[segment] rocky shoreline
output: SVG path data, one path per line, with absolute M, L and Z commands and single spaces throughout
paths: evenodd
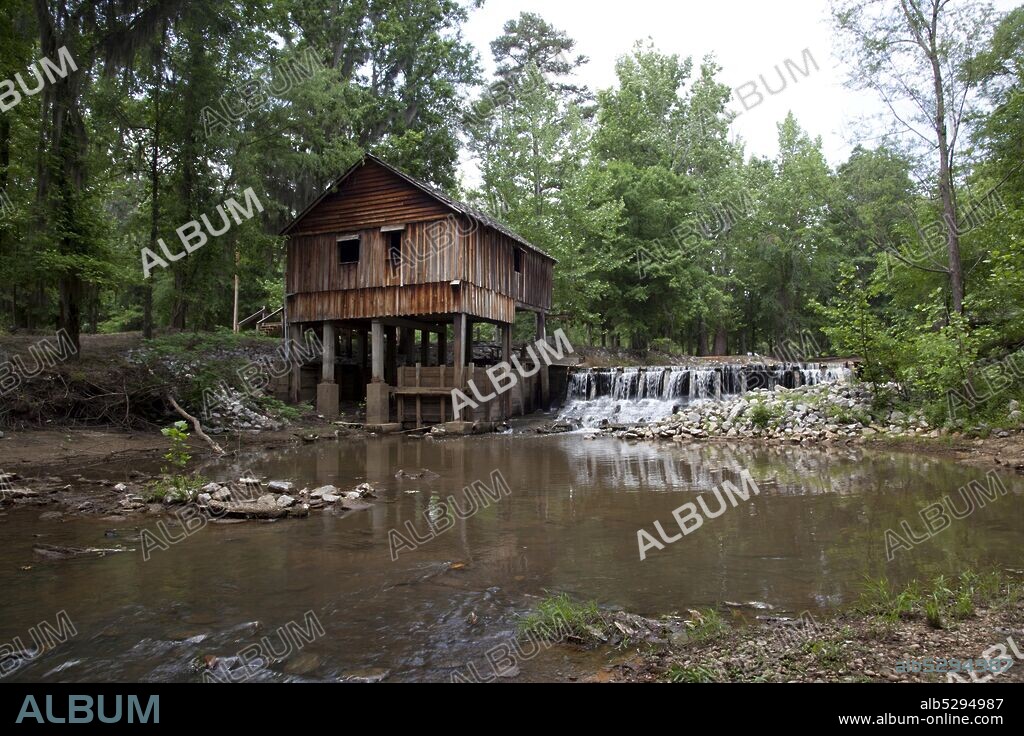
M 921 682 L 1024 682 L 1024 661 L 1014 653 L 1024 647 L 1024 609 L 1017 603 L 978 611 L 974 618 L 949 629 L 933 629 L 924 620 L 910 619 L 895 621 L 846 613 L 830 618 L 776 618 L 717 633 L 704 640 L 687 642 L 670 637 L 629 653 L 588 679 L 625 682 L 879 682 L 898 683 Z M 961 663 L 985 661 L 1009 658 L 1013 662 L 1004 672 L 986 672 L 983 665 L 950 664 L 954 660 Z
M 231 482 L 207 482 L 197 479 L 183 492 L 160 491 L 167 478 L 149 478 L 143 473 L 133 470 L 130 481 L 115 483 L 106 479 L 90 480 L 78 474 L 67 479 L 56 476 L 25 478 L 14 472 L 0 474 L 0 509 L 61 506 L 63 511 L 46 510 L 40 518 L 59 519 L 68 514 L 95 515 L 112 522 L 123 521 L 134 515 L 177 516 L 184 508 L 194 508 L 211 519 L 240 520 L 274 520 L 286 518 L 304 518 L 316 511 L 344 513 L 366 509 L 377 496 L 375 488 L 366 482 L 346 492 L 332 485 L 298 489 L 289 481 L 273 480 L 267 481 L 253 477 L 243 477 Z
M 589 437 L 610 436 L 629 441 L 714 441 L 755 442 L 766 445 L 797 444 L 806 446 L 851 444 L 874 445 L 907 451 L 950 456 L 960 461 L 1009 466 L 1024 473 L 1024 424 L 1018 403 L 1012 400 L 1009 405 L 1010 416 L 1021 423 L 1020 427 L 995 429 L 979 426 L 972 433 L 954 432 L 930 424 L 922 411 L 906 412 L 896 408 L 879 408 L 874 389 L 864 384 L 838 383 L 793 388 L 761 389 L 719 401 L 705 401 L 677 409 L 671 416 L 648 424 L 617 424 L 608 421 L 597 427 L 585 427 L 575 422 L 557 421 L 539 429 L 543 433 L 582 432 Z
M 940 436 L 942 431 L 930 426 L 921 412 L 908 414 L 897 410 L 877 411 L 872 408 L 872 392 L 863 385 L 823 384 L 792 389 L 779 388 L 773 391 L 762 389 L 721 401 L 701 403 L 683 410 L 667 419 L 647 427 L 634 427 L 610 430 L 613 435 L 627 439 L 689 437 L 694 439 L 717 438 L 749 438 L 797 443 L 824 441 L 840 442 L 883 435 L 895 437 Z
M 977 574 L 966 570 L 957 577 L 913 582 L 897 591 L 884 580 L 869 582 L 856 604 L 830 614 L 781 615 L 764 603 L 723 603 L 720 607 L 689 611 L 687 615 L 649 618 L 619 611 L 600 611 L 594 603 L 570 603 L 565 595 L 548 598 L 525 621 L 537 621 L 519 636 L 535 636 L 537 632 L 556 632 L 551 641 L 577 649 L 605 650 L 607 664 L 598 671 L 576 672 L 568 679 L 599 682 L 1024 682 L 1024 590 L 1018 569 Z

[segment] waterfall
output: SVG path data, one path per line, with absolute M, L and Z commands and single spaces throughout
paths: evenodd
M 640 398 L 661 398 L 663 394 L 662 391 L 662 385 L 668 369 L 658 368 L 648 368 L 645 373 L 641 388 L 641 393 Z
M 689 397 L 691 400 L 712 398 L 714 395 L 714 383 L 717 374 L 717 370 L 707 369 L 691 369 L 690 392 Z
M 668 370 L 668 379 L 665 383 L 665 387 L 662 399 L 666 401 L 681 398 L 689 395 L 689 384 L 690 372 L 688 369 L 672 368 Z
M 592 398 L 590 394 L 591 376 L 591 372 L 578 372 L 569 375 L 567 395 L 567 400 L 571 401 L 576 400 L 587 400 Z
M 827 383 L 847 382 L 853 373 L 849 367 L 839 364 L 763 364 L 729 364 L 717 367 L 697 366 L 658 366 L 639 368 L 608 368 L 584 370 L 571 373 L 568 378 L 565 405 L 558 419 L 576 421 L 585 426 L 599 426 L 603 423 L 628 424 L 649 423 L 666 417 L 687 405 L 736 395 L 758 389 L 774 390 L 779 387 L 793 388 L 798 384 L 812 386 Z

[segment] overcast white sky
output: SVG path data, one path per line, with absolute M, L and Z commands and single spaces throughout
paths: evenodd
M 839 60 L 834 57 L 827 0 L 633 0 L 614 2 L 607 0 L 486 0 L 483 8 L 473 11 L 466 29 L 466 38 L 476 46 L 488 71 L 493 67 L 488 44 L 501 33 L 503 24 L 523 11 L 536 12 L 577 41 L 577 51 L 591 58 L 578 77 L 594 90 L 615 85 L 615 59 L 631 50 L 636 40 L 650 38 L 661 52 L 692 56 L 696 65 L 704 55 L 713 52 L 723 69 L 720 79 L 734 89 L 762 75 L 776 90 L 781 83 L 774 66 L 784 67 L 787 58 L 800 65 L 804 49 L 809 49 L 820 69 L 794 83 L 790 77 L 788 87 L 750 111 L 744 111 L 733 125 L 732 133 L 745 141 L 747 154 L 773 156 L 776 152 L 777 125 L 791 109 L 804 129 L 823 138 L 824 152 L 833 167 L 843 161 L 864 130 L 857 122 L 879 110 L 880 103 L 870 94 L 855 92 L 844 87 L 845 74 Z M 995 0 L 996 7 L 1005 11 L 1017 6 L 1020 0 Z M 744 109 L 735 96 L 731 107 L 738 112 Z M 465 171 L 472 180 L 474 166 Z

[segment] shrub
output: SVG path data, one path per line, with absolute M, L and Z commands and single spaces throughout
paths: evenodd
M 766 404 L 762 402 L 755 402 L 752 406 L 749 414 L 751 422 L 755 427 L 762 429 L 767 428 L 773 416 L 772 412 Z

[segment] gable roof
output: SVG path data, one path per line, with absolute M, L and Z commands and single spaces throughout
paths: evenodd
M 280 235 L 288 235 L 299 222 L 323 200 L 338 189 L 343 182 L 368 162 L 373 162 L 431 197 L 456 213 L 464 215 L 480 225 L 494 230 L 506 236 L 527 248 L 552 261 L 557 262 L 554 258 L 516 233 L 507 226 L 483 212 L 466 204 L 453 199 L 443 192 L 389 164 L 375 155 L 367 153 L 337 179 L 318 197 L 281 230 Z

